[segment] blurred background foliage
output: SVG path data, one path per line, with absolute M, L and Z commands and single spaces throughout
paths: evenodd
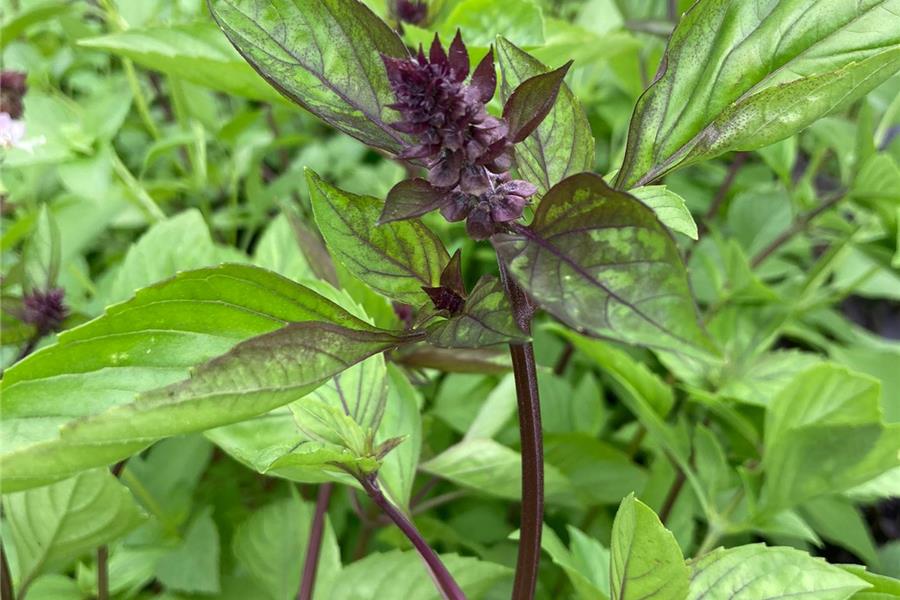
M 303 171 L 307 166 L 345 190 L 381 197 L 408 173 L 404 166 L 331 129 L 277 95 L 234 51 L 212 22 L 202 0 L 0 0 L 2 68 L 28 74 L 24 101 L 25 147 L 1 150 L 3 332 L 0 365 L 7 367 L 28 347 L 53 341 L 23 316 L 23 299 L 34 290 L 64 289 L 66 328 L 96 316 L 107 306 L 128 298 L 135 289 L 183 270 L 225 262 L 250 262 L 303 282 L 318 276 L 306 257 L 317 243 Z M 900 77 L 895 76 L 849 110 L 820 120 L 802 134 L 756 152 L 733 154 L 671 174 L 664 183 L 685 202 L 701 232 L 699 244 L 677 233 L 689 262 L 693 287 L 716 336 L 726 341 L 735 369 L 721 376 L 719 393 L 737 401 L 722 418 L 729 449 L 710 453 L 730 465 L 748 464 L 769 401 L 795 374 L 827 360 L 879 379 L 885 422 L 900 423 L 900 252 Z M 128 463 L 122 478 L 151 518 L 113 547 L 110 575 L 114 597 L 290 598 L 296 589 L 314 489 L 254 474 L 199 435 L 165 441 Z M 575 527 L 607 546 L 616 505 L 632 490 L 664 517 L 687 554 L 696 549 L 697 501 L 688 493 L 664 507 L 676 471 L 621 401 L 621 382 L 598 369 L 590 351 L 577 351 L 568 364 L 558 362 L 567 347 L 557 332 L 538 326 L 536 338 L 546 430 L 550 539 L 541 579 L 545 598 L 570 590 L 564 574 L 604 548 L 591 545 Z M 619 166 L 633 105 L 657 69 L 674 17 L 689 7 L 689 0 L 434 0 L 422 21 L 401 25 L 411 47 L 461 29 L 473 55 L 481 55 L 499 33 L 553 67 L 574 58 L 568 83 L 585 108 L 596 140 L 595 172 L 605 175 Z M 500 369 L 488 374 L 421 375 L 414 395 L 421 408 L 421 462 L 411 505 L 425 536 L 445 552 L 457 552 L 505 565 L 513 565 L 518 462 L 510 377 Z M 900 471 L 894 469 L 870 485 L 804 503 L 787 518 L 734 532 L 734 543 L 762 539 L 808 549 L 838 562 L 858 562 L 900 578 L 899 505 Z M 661 361 L 648 352 L 598 344 L 593 352 L 670 386 L 661 401 L 681 406 L 680 420 L 705 413 L 704 376 L 671 359 Z M 404 549 L 406 541 L 343 490 L 335 495 L 330 515 L 337 560 L 348 563 L 373 550 Z M 94 557 L 83 553 L 62 564 L 64 574 L 42 574 L 31 587 L 29 599 L 85 598 L 95 592 Z M 452 251 L 461 248 L 468 282 L 496 269 L 492 250 L 467 239 L 461 227 L 431 215 L 425 219 Z M 380 324 L 393 324 L 396 318 L 387 302 L 340 273 L 345 290 Z M 506 571 L 483 574 L 488 597 L 503 597 Z M 374 11 L 388 18 L 397 15 L 393 0 L 368 0 Z M 808 212 L 837 194 L 842 201 L 822 214 Z M 443 453 L 462 438 L 475 441 L 461 454 Z M 270 565 L 290 555 L 280 572 Z M 275 537 L 287 546 L 267 547 Z

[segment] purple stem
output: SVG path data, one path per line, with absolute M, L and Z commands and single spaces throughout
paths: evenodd
M 315 580 L 321 549 L 326 515 L 333 489 L 333 483 L 326 483 L 319 486 L 314 516 L 310 530 L 300 590 L 297 596 L 297 600 L 312 600 Z
M 421 556 L 436 586 L 445 600 L 465 600 L 465 595 L 450 573 L 435 552 L 424 539 L 413 523 L 384 496 L 374 476 L 360 477 L 360 483 L 373 502 L 390 518 L 407 537 Z
M 517 394 L 522 464 L 522 503 L 518 555 L 512 596 L 512 600 L 530 600 L 534 598 L 541 554 L 541 540 L 544 505 L 544 478 L 541 416 L 536 367 L 533 346 L 530 342 L 509 345 Z M 524 333 L 530 334 L 532 317 L 535 309 L 526 293 L 514 283 L 501 260 L 500 265 L 501 278 L 511 303 L 515 320 Z

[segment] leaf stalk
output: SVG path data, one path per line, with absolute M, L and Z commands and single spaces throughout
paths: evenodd
M 465 595 L 437 554 L 429 545 L 409 518 L 393 505 L 385 496 L 381 490 L 374 475 L 359 477 L 360 483 L 373 502 L 387 515 L 409 540 L 422 558 L 436 586 L 445 600 L 466 600 Z

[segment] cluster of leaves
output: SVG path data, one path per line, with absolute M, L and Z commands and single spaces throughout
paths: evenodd
M 635 0 L 360 2 L 349 0 L 121 0 L 79 1 L 1 0 L 3 67 L 28 73 L 23 118 L 35 146 L 2 151 L 3 313 L 0 455 L 3 548 L 18 598 L 296 598 L 319 484 L 337 482 L 319 552 L 315 598 L 437 598 L 437 593 L 409 544 L 359 492 L 359 480 L 374 478 L 392 503 L 414 520 L 469 598 L 508 598 L 515 562 L 521 463 L 514 378 L 501 344 L 534 340 L 544 421 L 546 512 L 539 598 L 786 598 L 877 600 L 900 597 L 895 497 L 900 496 L 900 345 L 895 341 L 900 295 L 900 2 L 896 0 L 707 0 L 652 4 Z M 384 220 L 385 202 L 419 167 L 390 159 L 414 145 L 413 128 L 401 128 L 388 66 L 436 34 L 447 44 L 459 33 L 474 65 L 497 61 L 497 95 L 487 109 L 506 124 L 516 177 L 534 187 L 527 223 L 490 230 L 490 245 L 469 239 L 464 226 L 418 209 L 435 201 L 407 194 L 417 218 Z M 517 325 L 495 259 L 541 310 L 529 336 Z M 110 590 L 99 590 L 97 572 L 106 569 Z

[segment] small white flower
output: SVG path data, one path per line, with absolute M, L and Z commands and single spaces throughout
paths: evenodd
M 0 147 L 5 149 L 16 148 L 23 150 L 29 153 L 33 153 L 35 147 L 43 145 L 46 141 L 43 135 L 29 140 L 25 139 L 26 130 L 24 121 L 13 119 L 8 113 L 0 112 Z

